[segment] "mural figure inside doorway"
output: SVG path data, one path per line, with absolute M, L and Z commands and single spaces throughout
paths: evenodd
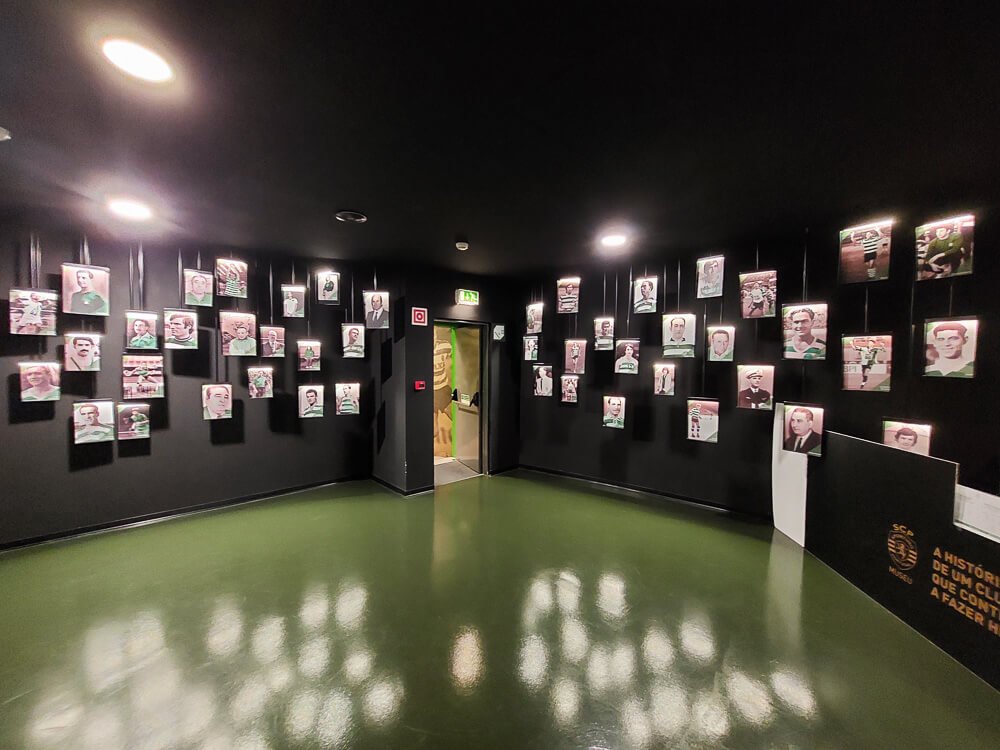
M 453 349 L 451 341 L 451 329 L 441 326 L 434 326 L 433 374 L 434 404 L 434 456 L 451 456 L 453 435 L 452 436 L 453 421 L 451 412 L 452 396 L 451 375 L 453 367 Z

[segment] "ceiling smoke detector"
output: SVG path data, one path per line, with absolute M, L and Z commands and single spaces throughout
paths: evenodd
M 367 222 L 368 218 L 366 215 L 358 211 L 350 210 L 342 210 L 335 213 L 335 218 L 339 221 L 347 223 L 361 224 Z

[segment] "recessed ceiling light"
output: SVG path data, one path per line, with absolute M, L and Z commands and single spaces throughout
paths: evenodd
M 110 62 L 123 71 L 132 76 L 151 83 L 166 83 L 175 77 L 172 69 L 165 59 L 155 52 L 137 43 L 121 38 L 111 38 L 102 42 L 101 47 L 102 53 Z
M 11 140 L 11 136 L 10 131 L 4 128 L 0 127 L 0 142 L 7 141 Z
M 469 250 L 469 243 L 465 241 L 459 241 L 455 243 L 456 250 L 463 252 Z
M 367 222 L 368 218 L 366 215 L 360 212 L 351 210 L 342 210 L 335 213 L 335 218 L 339 221 L 347 223 L 354 223 L 359 224 Z
M 122 197 L 109 198 L 106 205 L 109 211 L 116 216 L 124 220 L 136 222 L 147 221 L 153 217 L 153 210 L 146 204 L 134 199 Z
M 600 240 L 602 246 L 611 248 L 624 246 L 628 239 L 625 234 L 615 233 L 603 235 Z

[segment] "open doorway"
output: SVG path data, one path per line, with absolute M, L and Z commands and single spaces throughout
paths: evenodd
M 446 321 L 434 321 L 434 413 L 433 424 L 434 468 L 435 486 L 446 484 L 480 475 L 486 462 L 485 449 L 485 384 L 484 369 L 487 327 L 482 324 Z

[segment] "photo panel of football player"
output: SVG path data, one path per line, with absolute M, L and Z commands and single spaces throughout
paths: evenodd
M 770 365 L 737 365 L 737 407 L 746 409 L 773 410 L 774 374 L 774 367 Z
M 739 274 L 741 309 L 741 315 L 745 319 L 776 317 L 777 283 L 777 270 L 766 270 L 743 273 Z
M 842 337 L 843 390 L 865 390 L 879 392 L 889 392 L 891 384 L 892 349 L 892 336 L 888 334 L 863 334 Z
M 786 403 L 784 407 L 784 424 L 785 422 L 783 450 L 806 454 L 817 457 L 822 455 L 822 441 L 824 410 L 821 406 L 792 404 Z
M 647 277 L 638 279 L 633 282 L 633 314 L 644 314 L 655 313 L 657 310 L 657 295 L 658 277 Z
M 639 370 L 640 339 L 619 339 L 616 344 L 614 368 L 614 373 L 637 375 Z
M 654 381 L 654 386 L 653 391 L 655 396 L 673 396 L 675 387 L 675 369 L 676 365 L 672 363 L 654 363 L 653 367 Z
M 825 360 L 827 349 L 827 305 L 823 303 L 797 303 L 782 306 L 782 317 L 784 337 L 783 359 Z
M 840 283 L 858 283 L 889 279 L 892 219 L 885 219 L 841 230 L 840 235 Z
M 662 332 L 662 356 L 672 358 L 693 358 L 695 354 L 696 319 L 695 315 L 687 313 L 668 313 L 663 315 L 661 320 Z
M 687 436 L 688 440 L 714 443 L 718 443 L 719 423 L 719 405 L 717 400 L 707 399 L 687 399 L 687 424 L 688 432 Z
M 697 271 L 697 299 L 721 297 L 723 293 L 724 267 L 725 260 L 724 256 L 719 255 L 698 259 L 696 263 Z
M 595 351 L 614 351 L 615 321 L 613 317 L 600 317 L 594 319 L 594 333 Z
M 707 343 L 708 361 L 715 362 L 733 362 L 733 356 L 735 340 L 735 327 L 726 325 L 708 326 L 706 335 Z
M 539 302 L 530 304 L 526 306 L 526 334 L 535 335 L 542 332 L 542 325 L 544 304 Z
M 927 280 L 945 278 L 973 273 L 973 247 L 975 219 L 973 215 L 962 215 L 925 224 L 916 228 L 916 238 L 917 280 Z
M 885 419 L 882 423 L 882 444 L 909 452 L 929 456 L 932 428 L 930 424 L 917 423 Z
M 557 283 L 557 313 L 562 314 L 579 312 L 580 277 L 567 278 L 559 279 Z
M 625 397 L 616 395 L 605 395 L 603 398 L 603 411 L 602 426 L 617 429 L 624 429 L 626 401 Z
M 978 320 L 973 318 L 928 319 L 925 323 L 925 376 L 963 378 L 973 378 L 975 373 L 975 365 L 978 336 Z
M 565 374 L 561 376 L 561 403 L 578 403 L 579 375 Z
M 552 366 L 544 364 L 535 364 L 532 369 L 534 381 L 533 392 L 533 396 L 550 397 L 553 395 L 553 387 Z
M 572 374 L 584 374 L 586 366 L 586 347 L 587 341 L 583 339 L 567 339 L 564 343 L 564 372 Z

